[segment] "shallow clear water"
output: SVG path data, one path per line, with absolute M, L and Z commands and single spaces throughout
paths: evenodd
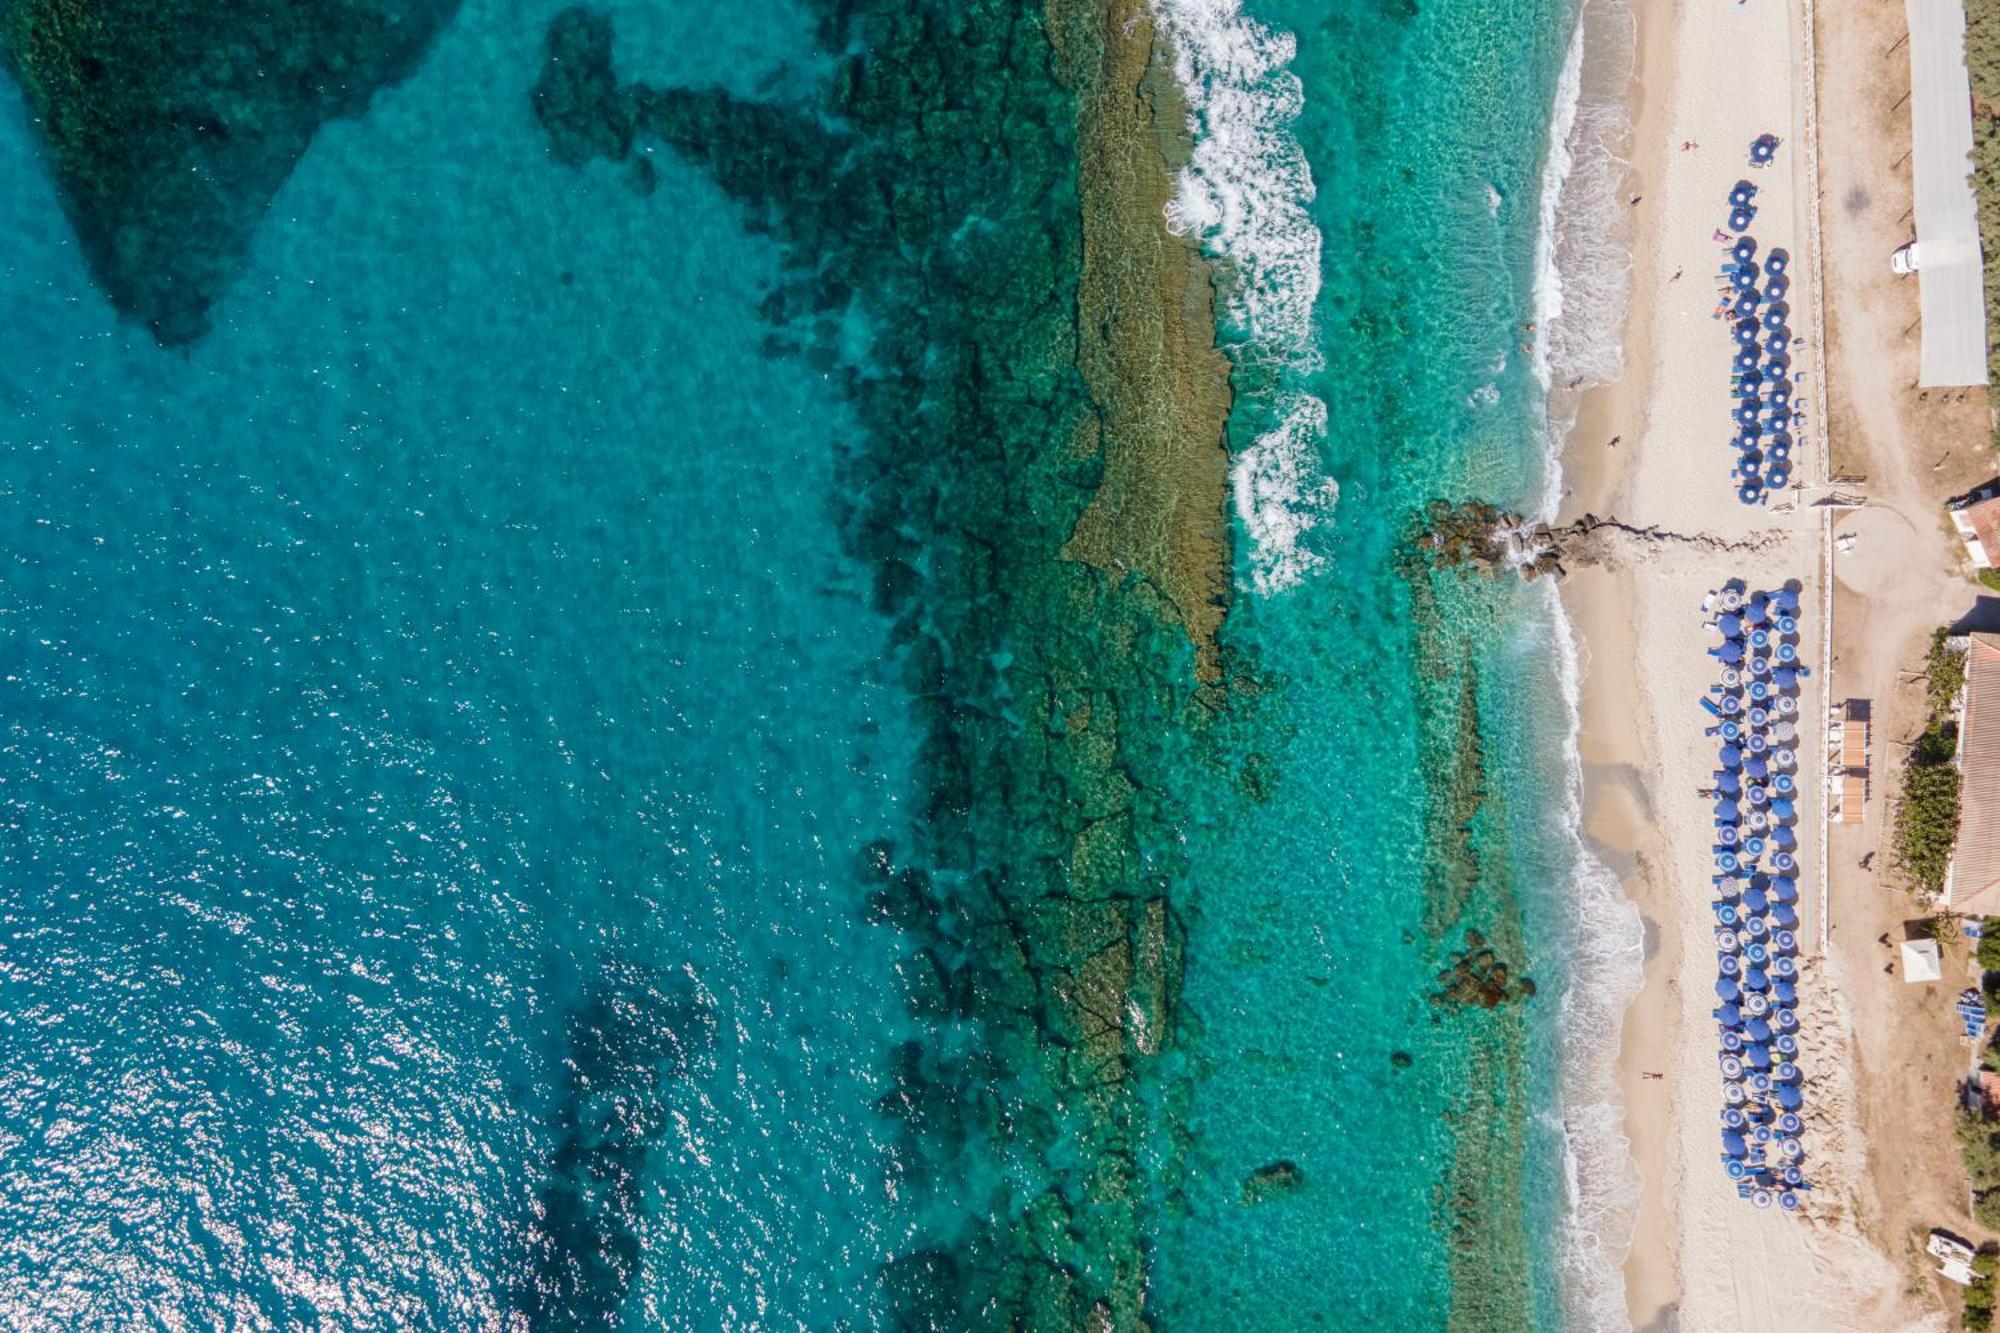
M 881 1099 L 899 1043 L 924 1040 L 897 975 L 908 944 L 868 921 L 861 849 L 909 829 L 920 729 L 864 569 L 838 535 L 836 450 L 859 432 L 825 357 L 773 354 L 757 308 L 781 276 L 779 253 L 702 172 L 660 149 L 650 198 L 610 163 L 558 171 L 527 105 L 555 4 L 468 4 L 411 79 L 323 131 L 274 203 L 208 337 L 175 352 L 113 316 L 80 261 L 11 85 L 0 103 L 0 288 L 0 521 L 14 536 L 0 589 L 0 1010 L 10 1016 L 0 1077 L 0 1310 L 11 1327 L 172 1320 L 476 1325 L 536 1306 L 536 1284 L 559 1286 L 572 1313 L 668 1327 L 856 1326 L 882 1322 L 880 1267 L 945 1213 L 983 1209 L 991 1163 L 921 1192 Z M 1271 0 L 1253 12 L 1296 35 L 1325 281 L 1317 309 L 1337 511 L 1311 538 L 1326 565 L 1294 591 L 1237 600 L 1224 636 L 1277 684 L 1230 736 L 1263 763 L 1262 796 L 1189 780 L 1184 1035 L 1146 1082 L 1158 1162 L 1152 1305 L 1167 1327 L 1282 1327 L 1553 1323 L 1556 1150 L 1532 1121 L 1554 1098 L 1553 1006 L 1537 998 L 1500 1023 L 1432 1005 L 1436 972 L 1470 927 L 1521 938 L 1516 962 L 1555 993 L 1568 937 L 1566 844 L 1549 817 L 1566 772 L 1542 596 L 1496 588 L 1446 596 L 1438 638 L 1420 637 L 1393 548 L 1432 496 L 1531 503 L 1542 487 L 1541 406 L 1526 354 L 1542 143 L 1569 7 L 1452 0 L 1406 8 Z M 782 0 L 754 0 L 721 25 L 697 7 L 629 0 L 614 7 L 623 77 L 768 95 L 825 77 L 808 18 Z M 1427 926 L 1428 809 L 1457 739 L 1422 718 L 1471 678 L 1489 780 L 1481 875 L 1447 930 Z M 1486 1123 L 1503 1126 L 1467 1188 L 1494 1201 L 1465 1267 L 1450 1166 Z M 1293 1195 L 1246 1207 L 1247 1173 L 1282 1158 L 1305 1172 Z

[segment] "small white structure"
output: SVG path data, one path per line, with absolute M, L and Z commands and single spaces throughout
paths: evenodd
M 1925 983 L 1939 981 L 1942 977 L 1942 966 L 1940 946 L 1935 939 L 1906 940 L 1902 945 L 1902 959 L 1905 983 Z
M 1972 1267 L 1975 1252 L 1969 1245 L 1941 1229 L 1935 1229 L 1931 1233 L 1926 1246 L 1927 1252 L 1940 1261 L 1939 1274 L 1961 1285 L 1970 1285 L 1975 1277 Z

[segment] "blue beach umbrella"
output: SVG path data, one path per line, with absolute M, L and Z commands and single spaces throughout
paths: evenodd
M 1762 965 L 1767 963 L 1769 957 L 1766 945 L 1760 941 L 1753 941 L 1743 952 L 1744 959 L 1750 964 Z
M 1762 836 L 1754 836 L 1747 839 L 1742 845 L 1741 850 L 1742 855 L 1753 860 L 1762 855 L 1765 849 L 1765 844 Z
M 1734 244 L 1731 252 L 1734 259 L 1739 263 L 1746 263 L 1754 257 L 1757 251 L 1757 244 L 1754 238 L 1745 236 L 1738 239 Z M 1739 201 L 1732 192 L 1731 203 L 1748 203 L 1748 195 Z
M 1753 885 L 1743 893 L 1743 907 L 1753 913 L 1762 914 L 1767 910 L 1768 904 L 1765 890 Z
M 1759 365 L 1760 359 L 1758 348 L 1752 346 L 1746 346 L 1739 349 L 1735 354 L 1733 361 L 1733 369 L 1740 371 L 1747 371 L 1755 368 Z
M 1728 978 L 1724 977 L 1719 977 L 1714 986 L 1714 992 L 1718 998 L 1724 1001 L 1734 1001 L 1738 999 L 1741 993 L 1736 983 Z
M 1800 604 L 1800 593 L 1797 587 L 1789 586 L 1776 591 L 1773 599 L 1783 612 L 1789 615 L 1796 615 Z
M 1796 819 L 1796 810 L 1794 801 L 1779 798 L 1772 801 L 1770 808 L 1771 816 L 1774 820 L 1785 821 L 1791 821 Z
M 1786 929 L 1796 929 L 1800 920 L 1794 907 L 1783 904 L 1777 904 L 1771 910 L 1771 918 L 1780 927 Z M 1785 852 L 1778 855 L 1785 856 Z
M 1724 638 L 1736 638 L 1741 636 L 1743 627 L 1740 616 L 1732 613 L 1726 613 L 1719 616 L 1717 628 Z
M 1767 348 L 1774 353 L 1782 352 L 1789 347 L 1790 340 L 1789 333 L 1783 330 L 1772 333 L 1766 342 Z
M 1773 467 L 1768 479 L 1767 485 L 1769 489 L 1782 490 L 1787 486 L 1789 479 L 1789 472 L 1784 466 Z
M 1734 797 L 1740 793 L 1741 787 L 1737 773 L 1726 771 L 1719 771 L 1715 779 L 1716 787 L 1719 794 L 1726 796 Z
M 1775 846 L 1788 851 L 1796 846 L 1797 842 L 1796 836 L 1790 828 L 1780 825 L 1772 830 L 1771 840 Z
M 1747 230 L 1754 222 L 1755 210 L 1747 206 L 1732 210 L 1728 225 L 1730 230 L 1739 233 Z
M 1790 930 L 1780 930 L 1774 933 L 1772 940 L 1772 947 L 1781 953 L 1790 953 L 1794 951 L 1797 943 L 1795 935 Z
M 1790 1006 L 1796 1003 L 1796 988 L 1790 981 L 1781 980 L 1773 987 L 1773 997 L 1783 1005 Z M 1781 1020 L 1780 1026 L 1787 1026 Z M 1794 1024 L 1796 1019 L 1791 1019 Z M 1787 1018 L 1790 1010 L 1787 1010 Z
M 1731 744 L 1723 744 L 1718 753 L 1718 761 L 1726 768 L 1735 768 L 1740 766 L 1742 761 L 1742 755 L 1738 746 Z
M 1718 955 L 1717 969 L 1720 976 L 1739 979 L 1742 975 L 1742 965 L 1736 956 L 1728 954 Z
M 1746 345 L 1754 343 L 1758 335 L 1759 329 L 1757 321 L 1749 319 L 1738 320 L 1734 326 L 1733 333 L 1737 343 Z
M 1767 281 L 1764 291 L 1766 299 L 1772 301 L 1782 300 L 1787 296 L 1789 288 L 1788 280 L 1780 276 L 1773 276 Z
M 1739 207 L 1749 204 L 1756 194 L 1756 185 L 1748 180 L 1739 180 L 1730 190 L 1728 197 L 1730 205 Z M 1754 254 L 1754 240 L 1750 252 Z
M 1770 250 L 1766 256 L 1764 262 L 1765 273 L 1772 275 L 1784 274 L 1788 268 L 1789 258 L 1788 252 L 1781 248 Z
M 1745 1034 L 1754 1042 L 1761 1043 L 1770 1041 L 1772 1034 L 1769 1025 L 1764 1018 L 1751 1018 L 1744 1024 Z
M 1752 757 L 1745 761 L 1742 772 L 1745 777 L 1754 780 L 1762 779 L 1768 775 L 1768 763 L 1764 759 Z
M 1788 405 L 1793 395 L 1793 386 L 1789 380 L 1778 379 L 1770 382 L 1770 393 L 1773 401 L 1781 405 Z
M 1786 876 L 1772 877 L 1768 885 L 1769 894 L 1778 902 L 1783 903 L 1795 901 L 1797 897 L 1796 879 Z
M 1739 835 L 1735 825 L 1718 823 L 1716 834 L 1716 840 L 1718 845 L 1732 849 L 1737 844 Z
M 1733 308 L 1733 313 L 1740 318 L 1748 318 L 1756 315 L 1759 305 L 1758 297 L 1754 291 L 1746 291 L 1736 299 Z
M 1736 822 L 1740 817 L 1740 808 L 1735 800 L 1720 800 L 1715 803 L 1713 811 L 1715 819 L 1719 822 Z
M 1733 1003 L 1723 1003 L 1718 1006 L 1714 1013 L 1717 1020 L 1726 1027 L 1734 1027 L 1742 1022 L 1740 1011 L 1737 1005 Z
M 1762 498 L 1762 488 L 1758 483 L 1750 482 L 1739 487 L 1737 494 L 1739 501 L 1747 505 L 1757 504 Z
M 1787 304 L 1781 302 L 1772 304 L 1765 312 L 1763 316 L 1763 323 L 1767 329 L 1775 330 L 1785 327 L 1790 312 Z
M 1721 1136 L 1723 1151 L 1731 1157 L 1742 1158 L 1747 1154 L 1747 1146 L 1742 1135 L 1733 1131 L 1724 1131 Z
M 1752 395 L 1744 399 L 1737 407 L 1734 415 L 1739 422 L 1748 423 L 1756 421 L 1761 407 L 1761 400 Z
M 1771 1042 L 1773 1050 L 1779 1054 L 1788 1057 L 1795 1055 L 1798 1049 L 1798 1043 L 1794 1036 L 1787 1034 L 1779 1034 Z

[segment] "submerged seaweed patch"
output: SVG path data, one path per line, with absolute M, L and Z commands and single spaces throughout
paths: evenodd
M 459 0 L 316 0 L 309 4 L 272 4 L 262 0 L 0 0 L 0 60 L 20 84 L 42 140 L 59 195 L 91 273 L 119 313 L 145 324 L 163 347 L 191 343 L 207 330 L 209 309 L 232 281 L 269 202 L 326 120 L 361 114 L 376 91 L 411 74 Z
M 517 1302 L 535 1329 L 612 1328 L 642 1262 L 646 1237 L 645 1171 L 648 1155 L 673 1114 L 672 1092 L 714 1045 L 716 1021 L 712 1008 L 683 976 L 663 977 L 626 959 L 609 959 L 589 988 L 584 1005 L 569 1019 L 565 1076 L 554 1124 L 555 1150 L 530 1223 L 531 1269 Z

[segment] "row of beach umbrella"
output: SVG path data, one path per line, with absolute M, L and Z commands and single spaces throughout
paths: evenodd
M 1706 731 L 1718 740 L 1713 781 L 1715 983 L 1718 1067 L 1721 1077 L 1720 1160 L 1742 1197 L 1759 1207 L 1799 1210 L 1805 1190 L 1800 1051 L 1797 822 L 1800 689 L 1810 671 L 1799 662 L 1799 585 L 1752 593 L 1740 579 L 1720 589 L 1718 613 L 1710 623 L 1721 641 L 1708 650 L 1718 665 L 1716 682 L 1700 701 L 1714 723 Z
M 1740 501 L 1750 506 L 1765 503 L 1769 491 L 1781 491 L 1790 484 L 1795 416 L 1790 356 L 1789 254 L 1782 249 L 1772 249 L 1759 260 L 1757 240 L 1745 232 L 1754 214 L 1755 184 L 1743 179 L 1730 190 L 1730 230 L 1736 234 L 1717 275 L 1725 293 L 1722 313 L 1729 315 L 1736 349 L 1732 364 L 1732 445 L 1738 457 L 1731 474 Z

